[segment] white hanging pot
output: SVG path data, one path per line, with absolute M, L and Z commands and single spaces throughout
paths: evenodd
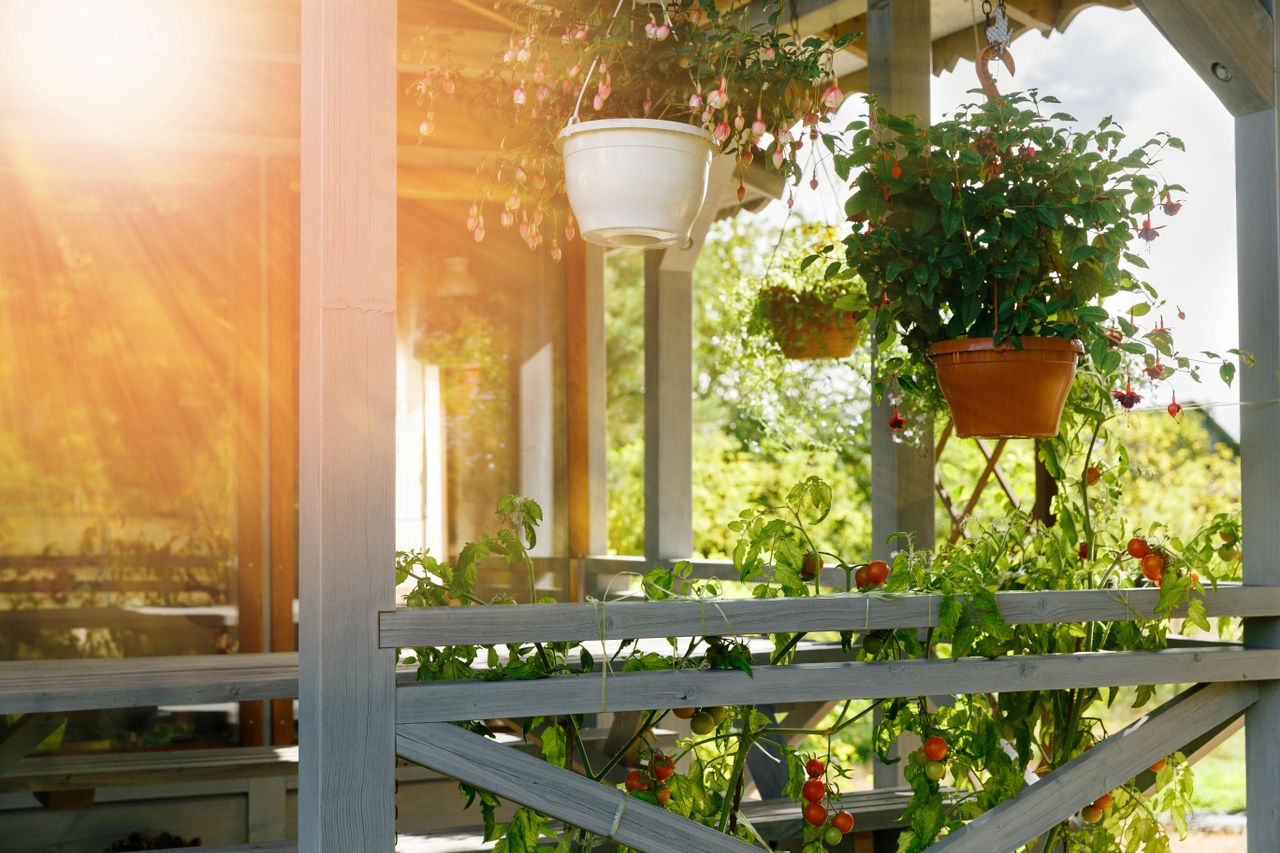
M 584 240 L 604 246 L 656 248 L 688 245 L 692 226 L 706 199 L 710 166 L 716 146 L 710 131 L 673 121 L 642 119 L 611 119 L 571 123 L 557 135 L 564 160 L 565 183 L 570 205 Z

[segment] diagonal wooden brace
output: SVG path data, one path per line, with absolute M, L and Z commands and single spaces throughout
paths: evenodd
M 1209 731 L 1234 718 L 1257 700 L 1259 687 L 1250 683 L 1214 683 L 1190 688 L 1152 712 L 1031 785 L 1016 796 L 985 813 L 929 848 L 927 853 L 987 853 L 998 850 L 1013 850 L 1039 836 L 1106 792 L 1129 781 L 1170 752 L 1170 744 L 1186 743 L 1187 739 Z
M 399 724 L 396 728 L 396 752 L 402 757 L 594 833 L 644 851 L 695 850 L 701 853 L 743 853 L 756 847 L 626 794 L 448 723 Z

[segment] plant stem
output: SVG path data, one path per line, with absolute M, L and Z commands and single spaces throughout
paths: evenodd
M 741 737 L 739 745 L 730 774 L 729 785 L 726 791 L 735 790 L 739 783 L 746 757 L 754 741 L 753 735 L 748 731 L 744 731 Z M 737 797 L 732 798 L 726 798 L 716 825 L 721 833 L 725 831 Z

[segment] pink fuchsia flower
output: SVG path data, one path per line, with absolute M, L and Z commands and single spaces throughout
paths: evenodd
M 734 122 L 734 127 L 736 131 L 741 131 L 745 125 L 745 119 L 742 113 L 741 107 L 738 107 Z
M 763 135 L 768 131 L 765 123 L 762 118 L 761 108 L 758 106 L 756 116 L 751 125 L 751 134 L 753 142 L 758 142 Z
M 784 148 L 780 145 L 776 146 L 772 156 L 772 161 L 775 169 L 780 169 L 785 159 Z
M 1164 226 L 1153 227 L 1149 217 L 1144 219 L 1141 228 L 1135 229 L 1138 237 L 1147 242 L 1152 242 L 1159 236 L 1158 231 L 1162 229 Z
M 691 113 L 696 113 L 703 108 L 703 98 L 700 91 L 696 91 L 690 96 L 688 104 Z
M 664 22 L 657 25 L 653 38 L 658 41 L 665 41 L 671 34 L 671 29 L 669 25 Z
M 573 240 L 576 235 L 576 231 L 575 222 L 571 216 L 566 222 L 564 230 L 566 240 Z
M 717 143 L 722 143 L 729 137 L 731 132 L 727 120 L 722 119 L 713 132 L 713 137 Z
M 537 100 L 544 101 L 550 96 L 551 90 L 549 86 L 545 84 L 540 85 L 536 93 Z
M 503 210 L 500 215 L 500 222 L 503 228 L 510 228 L 514 223 L 514 214 L 509 210 Z
M 472 204 L 469 209 L 466 224 L 467 230 L 472 233 L 479 226 L 479 215 L 477 205 Z
M 1164 200 L 1161 205 L 1163 212 L 1169 216 L 1176 216 L 1180 209 L 1183 203 L 1172 200 L 1170 193 L 1166 191 L 1164 196 Z
M 525 105 L 526 99 L 526 93 L 523 85 L 518 85 L 513 89 L 512 96 L 513 103 L 517 106 Z
M 553 240 L 550 249 L 550 255 L 553 261 L 558 262 L 562 259 L 562 251 L 558 243 Z
M 834 111 L 839 108 L 845 97 L 837 83 L 833 81 L 831 85 L 822 95 L 822 105 L 829 111 Z
M 657 23 L 651 16 L 651 20 L 645 24 L 644 29 L 646 37 L 651 40 L 656 38 Z
M 721 76 L 719 88 L 708 93 L 706 99 L 709 106 L 713 109 L 719 110 L 724 108 L 729 103 L 729 97 L 727 91 L 727 82 L 725 78 Z
M 642 103 L 642 108 L 644 116 L 648 116 L 652 109 L 653 103 L 650 92 L 647 88 L 645 99 Z
M 432 132 L 434 128 L 434 124 L 430 118 L 424 118 L 419 126 L 420 139 L 429 136 Z
M 893 412 L 888 421 L 888 426 L 891 431 L 895 432 L 899 432 L 905 428 L 906 422 L 900 413 L 897 405 L 895 404 Z

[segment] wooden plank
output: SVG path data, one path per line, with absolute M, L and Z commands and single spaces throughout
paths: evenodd
M 390 850 L 394 845 L 394 654 L 377 646 L 377 612 L 394 606 L 394 476 L 396 253 L 396 1 L 382 0 L 353 4 L 337 0 L 304 0 L 302 35 L 302 239 L 300 393 L 300 688 L 299 849 L 310 852 Z
M 141 707 L 160 704 L 184 705 L 297 696 L 298 679 L 298 655 L 293 653 L 271 653 L 251 655 L 207 655 L 151 657 L 123 659 L 90 659 L 0 662 L 0 713 L 43 713 L 93 709 Z
M 731 853 L 757 849 L 750 845 L 651 804 L 627 796 L 623 792 L 503 746 L 487 738 L 446 723 L 396 726 L 396 748 L 399 755 L 463 781 L 623 844 L 643 850 L 676 849 Z
M 1031 785 L 1016 796 L 991 809 L 929 848 L 930 853 L 989 853 L 994 850 L 1012 850 L 1049 830 L 1101 795 L 1133 778 L 1141 771 L 1169 753 L 1171 743 L 1178 743 L 1189 735 L 1210 730 L 1242 712 L 1258 698 L 1258 687 L 1251 684 L 1210 684 L 1192 688 Z
M 602 248 L 577 240 L 566 245 L 566 372 L 569 516 L 569 546 L 571 558 L 607 553 L 607 470 L 605 434 L 606 382 L 604 311 L 604 254 Z M 573 599 L 581 600 L 581 590 Z
M 299 250 L 298 234 L 300 213 L 299 198 L 289 189 L 289 171 L 272 162 L 267 171 L 267 202 L 268 320 L 271 332 L 268 339 L 269 423 L 268 456 L 269 484 L 269 650 L 275 652 L 297 651 L 297 628 L 295 618 L 298 570 L 298 468 Z M 292 700 L 273 700 L 271 707 L 272 743 L 278 746 L 296 743 Z
M 1237 118 L 1235 130 L 1239 347 L 1254 354 L 1255 364 L 1240 371 L 1240 432 L 1243 524 L 1243 577 L 1251 590 L 1259 593 L 1280 586 L 1280 564 L 1271 558 L 1280 555 L 1280 515 L 1276 503 L 1280 488 L 1280 408 L 1272 402 L 1276 396 L 1276 378 L 1280 371 L 1280 257 L 1280 226 L 1277 128 L 1280 112 L 1271 110 Z M 1258 701 L 1246 714 L 1246 785 L 1250 827 L 1249 843 L 1252 853 L 1263 853 L 1280 834 L 1280 742 L 1274 734 L 1280 730 L 1280 685 L 1266 685 Z M 1280 649 L 1280 619 L 1247 620 L 1243 631 L 1246 645 Z
M 1185 682 L 1189 673 L 1207 681 L 1248 681 L 1280 678 L 1280 650 L 1215 650 L 1183 649 L 1152 652 L 1109 652 L 1005 657 L 997 659 L 927 660 L 801 664 L 778 667 L 755 667 L 752 675 L 713 669 L 610 674 L 603 685 L 596 677 L 568 676 L 532 681 L 444 681 L 402 685 L 396 692 L 397 722 L 406 723 L 664 708 L 917 696 L 921 694 L 946 695 Z
M 506 643 L 699 636 L 713 633 L 754 634 L 787 631 L 857 631 L 936 626 L 943 596 L 915 594 L 896 595 L 849 593 L 807 598 L 735 599 L 701 602 L 671 601 L 630 601 L 598 604 L 518 605 L 495 607 L 403 608 L 380 614 L 380 641 L 385 648 L 458 644 L 489 645 Z M 1009 624 L 1041 624 L 1063 622 L 1120 621 L 1152 617 L 1160 594 L 1156 587 L 1112 590 L 1012 591 L 995 594 L 1000 612 Z M 1204 599 L 1207 616 L 1257 616 L 1280 615 L 1280 589 L 1255 589 L 1223 583 L 1216 592 L 1206 589 Z
M 1134 0 L 1136 4 L 1196 72 L 1230 112 L 1237 117 L 1271 109 L 1275 104 L 1275 87 L 1273 65 L 1273 22 L 1267 8 L 1257 0 L 1216 0 L 1210 3 L 1187 0 Z
M 64 714 L 33 714 L 24 715 L 15 722 L 14 727 L 0 743 L 0 775 L 4 774 L 15 764 L 27 756 L 67 720 Z

